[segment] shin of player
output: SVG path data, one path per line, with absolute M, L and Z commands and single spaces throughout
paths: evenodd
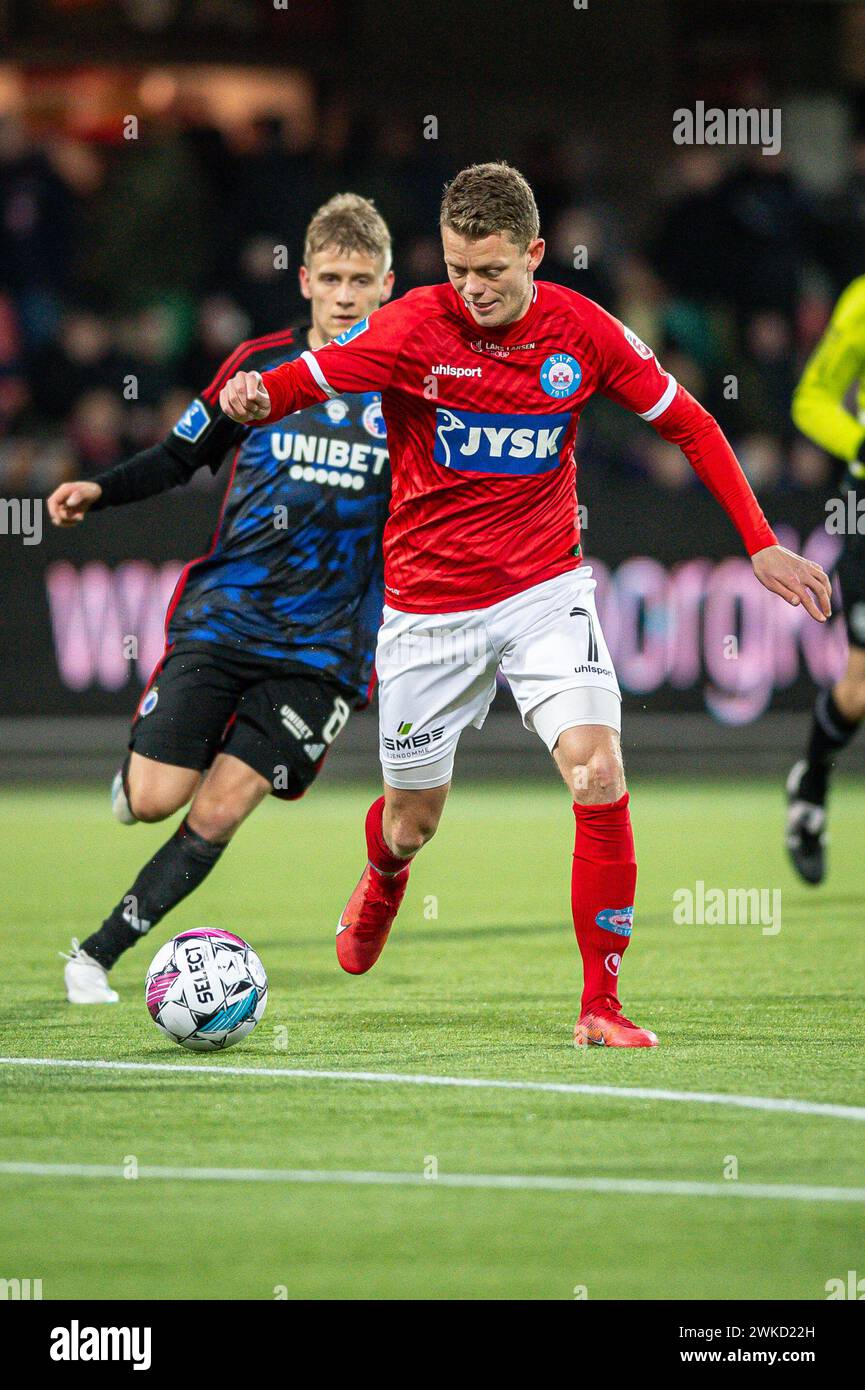
M 584 979 L 580 1015 L 575 1034 L 576 1045 L 601 1044 L 607 1041 L 598 1021 L 622 1016 L 617 987 L 621 963 L 632 934 L 637 872 L 633 834 L 617 731 L 601 726 L 583 726 L 564 730 L 555 747 L 554 757 L 574 799 L 575 835 L 571 888 L 573 923 L 582 960 Z M 656 1040 L 648 1030 L 622 1028 L 619 1045 L 649 1045 Z

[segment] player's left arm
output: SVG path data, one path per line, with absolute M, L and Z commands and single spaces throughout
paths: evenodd
M 645 418 L 663 438 L 680 446 L 694 471 L 723 508 L 738 531 L 760 583 L 795 607 L 800 604 L 815 620 L 824 621 L 831 615 L 831 586 L 822 566 L 780 546 L 726 437 L 715 419 L 660 365 L 651 350 L 617 320 L 600 309 L 599 325 L 591 324 L 599 352 L 600 392 Z

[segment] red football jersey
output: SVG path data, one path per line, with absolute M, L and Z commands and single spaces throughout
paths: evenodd
M 479 328 L 459 294 L 448 284 L 418 289 L 385 306 L 320 349 L 263 374 L 273 419 L 342 393 L 380 392 L 392 472 L 392 502 L 384 536 L 386 603 L 395 608 L 426 614 L 482 608 L 580 564 L 573 444 L 580 412 L 596 391 L 639 414 L 682 449 L 734 521 L 750 554 L 776 540 L 718 424 L 662 367 L 641 340 L 597 304 L 563 286 L 536 281 L 531 306 L 521 319 L 497 330 Z

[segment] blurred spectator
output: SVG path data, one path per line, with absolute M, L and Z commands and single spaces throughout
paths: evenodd
M 90 308 L 72 309 L 61 317 L 54 339 L 33 356 L 30 378 L 35 410 L 43 421 L 58 422 L 67 418 L 75 402 L 88 388 L 99 387 L 119 391 L 121 386 L 121 368 L 114 345 L 109 320 Z
M 176 96 L 127 141 L 109 123 L 92 135 L 60 130 L 38 135 L 11 117 L 0 121 L 0 487 L 48 487 L 73 472 L 91 473 L 162 437 L 240 341 L 307 318 L 296 275 L 306 223 L 318 204 L 337 191 L 351 189 L 374 198 L 393 231 L 398 292 L 445 278 L 437 222 L 442 185 L 458 165 L 441 138 L 427 139 L 422 113 L 396 106 L 374 123 L 353 94 L 339 87 L 323 99 L 317 120 L 234 116 L 218 129 L 200 92 Z M 524 168 L 536 191 L 548 250 L 540 274 L 598 300 L 657 350 L 663 364 L 720 419 L 755 486 L 825 487 L 834 465 L 792 430 L 788 403 L 799 372 L 844 283 L 865 271 L 865 135 L 850 142 L 848 175 L 837 195 L 812 204 L 778 157 L 703 146 L 678 151 L 674 166 L 647 170 L 638 209 L 628 206 L 610 178 L 601 136 L 575 140 L 561 121 L 505 155 Z M 598 398 L 584 414 L 577 439 L 581 473 L 650 478 L 664 489 L 697 485 L 683 456 L 633 417 Z
M 58 294 L 66 288 L 73 263 L 73 195 L 61 177 L 55 172 L 44 150 L 31 140 L 21 123 L 12 118 L 0 119 L 0 288 L 14 293 L 25 339 L 36 343 L 52 329 Z
M 225 294 L 208 296 L 200 305 L 193 340 L 178 368 L 179 379 L 188 385 L 191 393 L 199 391 L 214 378 L 218 369 L 239 344 L 252 335 L 251 319 Z
M 235 293 L 249 322 L 252 335 L 258 335 L 279 330 L 307 311 L 302 310 L 297 278 L 297 266 L 302 253 L 278 238 L 261 235 L 251 239 L 242 246 L 239 257 L 239 272 L 235 285 Z

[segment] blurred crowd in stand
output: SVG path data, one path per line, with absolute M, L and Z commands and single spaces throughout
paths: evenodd
M 424 139 L 422 118 L 391 111 L 387 122 L 369 126 L 345 102 L 321 111 L 309 137 L 276 118 L 251 122 L 225 133 L 190 113 L 150 121 L 139 140 L 88 141 L 65 134 L 37 137 L 16 117 L 0 120 L 0 490 L 43 493 L 65 476 L 90 475 L 162 437 L 238 341 L 306 318 L 296 276 L 306 221 L 319 203 L 337 191 L 354 190 L 373 198 L 390 223 L 395 243 L 396 293 L 443 278 L 437 223 L 441 186 L 455 168 L 443 143 Z M 790 174 L 784 154 L 670 145 L 670 158 L 639 186 L 640 217 L 632 218 L 605 188 L 602 160 L 587 160 L 575 175 L 561 128 L 506 152 L 535 185 L 548 247 L 540 275 L 569 285 L 612 310 L 656 349 L 663 364 L 720 419 L 755 487 L 824 488 L 836 474 L 833 463 L 794 432 L 789 413 L 791 391 L 842 287 L 865 269 L 865 138 L 851 138 L 843 190 L 830 196 L 809 196 Z M 648 478 L 664 489 L 690 486 L 693 478 L 682 454 L 624 412 L 598 401 L 585 413 L 577 450 L 584 473 Z

